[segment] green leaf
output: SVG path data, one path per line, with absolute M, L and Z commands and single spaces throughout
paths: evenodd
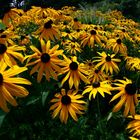
M 1 21 L 0 23 L 0 30 L 3 29 L 7 28 L 6 27 Z
M 45 103 L 45 102 L 48 96 L 49 92 L 43 92 L 42 95 L 42 104 L 44 107 Z
M 7 113 L 6 113 L 1 110 L 0 111 L 0 128 L 2 124 Z
M 39 97 L 33 97 L 33 98 L 29 100 L 26 104 L 27 106 L 30 105 L 34 104 L 39 101 Z

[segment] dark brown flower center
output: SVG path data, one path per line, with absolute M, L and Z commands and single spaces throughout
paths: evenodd
M 98 33 L 94 30 L 91 30 L 90 33 L 92 35 L 96 35 Z
M 47 29 L 51 28 L 52 26 L 53 21 L 51 20 L 50 20 L 44 24 L 44 28 Z
M 92 62 L 89 62 L 88 65 L 91 66 L 92 66 Z
M 99 70 L 97 69 L 96 68 L 94 72 L 97 74 L 98 74 Z
M 96 31 L 98 29 L 96 25 L 94 28 Z
M 75 45 L 72 45 L 71 48 L 74 49 L 75 47 Z
M 95 82 L 92 84 L 93 88 L 97 88 L 100 87 L 100 82 Z
M 0 72 L 0 85 L 4 84 L 3 83 L 3 76 Z
M 111 57 L 109 56 L 107 56 L 106 59 L 107 62 L 110 62 L 111 61 Z
M 1 35 L 0 38 L 6 38 L 8 36 L 4 35 Z
M 0 44 L 0 54 L 4 54 L 6 52 L 7 48 L 4 44 Z
M 41 61 L 44 63 L 46 63 L 50 61 L 50 55 L 47 53 L 43 53 L 41 57 Z
M 74 18 L 74 22 L 78 22 L 78 19 L 76 18 Z
M 80 32 L 80 29 L 75 30 L 78 32 Z
M 69 66 L 71 70 L 77 70 L 78 68 L 78 64 L 75 62 L 71 62 Z
M 121 39 L 117 39 L 117 44 L 121 44 L 122 40 L 121 42 Z
M 67 33 L 71 33 L 71 32 L 67 27 L 65 31 Z
M 62 104 L 67 105 L 69 105 L 71 102 L 71 98 L 67 95 L 63 95 L 65 96 L 62 96 L 61 100 Z
M 3 33 L 5 31 L 2 29 L 0 29 L 0 33 Z
M 134 95 L 135 94 L 137 89 L 135 84 L 133 82 L 132 84 L 128 84 L 125 86 L 125 90 L 127 94 L 132 95 Z
M 122 29 L 122 32 L 125 32 L 125 29 Z

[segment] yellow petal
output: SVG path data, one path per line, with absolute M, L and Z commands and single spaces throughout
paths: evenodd
M 4 76 L 8 77 L 12 76 L 11 77 L 19 74 L 20 73 L 21 73 L 27 70 L 27 67 L 20 67 L 16 65 L 13 66 L 13 67 L 5 71 L 4 70 L 4 74 L 3 72 Z
M 31 82 L 23 78 L 19 78 L 15 77 L 17 78 L 4 78 L 4 82 L 7 83 L 11 83 L 20 84 L 24 84 L 31 85 Z
M 3 86 L 2 85 L 1 92 L 3 96 L 6 100 L 7 101 L 14 106 L 17 106 L 17 102 L 16 101 L 11 95 L 7 89 Z
M 7 106 L 7 104 L 2 94 L 0 94 L 0 108 L 2 108 L 5 112 L 9 112 L 9 110 Z M 0 91 L 1 93 L 1 89 Z
M 68 108 L 69 110 L 69 112 L 72 118 L 76 121 L 78 121 L 78 119 L 74 110 L 70 104 Z
M 116 112 L 120 110 L 126 99 L 126 96 L 124 94 L 121 99 L 115 106 L 113 109 L 113 112 Z

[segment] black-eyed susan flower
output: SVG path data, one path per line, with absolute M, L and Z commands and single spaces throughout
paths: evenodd
M 81 52 L 80 44 L 76 41 L 66 40 L 63 45 L 64 45 L 64 50 L 65 50 L 69 53 L 73 55 L 74 53 L 76 56 L 77 52 Z
M 88 60 L 84 61 L 85 66 L 88 72 L 89 71 L 94 67 L 94 66 L 93 62 L 91 61 L 93 60 Z
M 134 136 L 139 137 L 140 135 L 140 115 L 138 114 L 137 113 L 134 117 L 130 116 L 128 117 L 130 118 L 134 119 L 133 120 L 129 122 L 126 129 L 128 129 L 131 134 L 132 132 L 132 136 Z M 133 139 L 132 138 L 132 140 L 133 140 Z M 134 138 L 134 140 L 135 140 L 135 139 Z
M 110 102 L 111 102 L 119 98 L 120 98 L 119 102 L 114 106 L 113 111 L 114 112 L 115 112 L 119 111 L 122 107 L 124 104 L 125 109 L 124 107 L 124 111 L 123 115 L 126 117 L 130 111 L 130 113 L 133 117 L 135 114 L 135 107 L 138 103 L 137 94 L 137 89 L 135 84 L 130 80 L 126 78 L 125 80 L 116 80 L 116 82 L 118 82 L 113 84 L 117 87 L 113 87 L 113 90 L 118 90 L 119 92 L 113 96 L 113 97 Z
M 26 12 L 28 13 L 27 14 L 32 16 L 33 14 L 35 17 L 42 18 L 47 18 L 48 14 L 47 12 L 47 8 L 38 7 L 36 6 L 32 6 L 30 10 Z
M 88 79 L 89 79 L 91 83 L 102 81 L 106 80 L 106 79 L 108 76 L 103 72 L 99 69 L 94 67 L 95 68 L 93 68 L 89 70 L 89 74 Z
M 6 112 L 10 111 L 9 110 L 7 106 L 7 102 L 9 102 L 11 105 L 16 106 L 18 105 L 15 99 L 14 100 L 14 96 L 17 97 L 24 97 L 28 95 L 28 91 L 23 87 L 18 84 L 32 85 L 31 84 L 28 80 L 27 80 L 23 78 L 18 77 L 17 75 L 21 73 L 22 72 L 26 71 L 28 69 L 25 67 L 20 67 L 16 66 L 16 65 L 11 68 L 7 69 L 7 64 L 2 61 L 0 61 L 0 108 L 1 108 Z M 17 77 L 14 77 L 15 76 Z
M 132 57 L 128 56 L 126 58 L 126 68 L 127 68 L 134 71 L 136 70 L 140 71 L 140 58 L 136 57 Z
M 72 25 L 71 25 L 74 30 L 81 29 L 82 29 L 82 23 L 81 25 L 80 21 L 78 21 L 78 18 L 74 18 L 72 22 Z
M 67 28 L 69 27 L 65 28 L 65 30 L 61 32 L 61 37 L 63 38 L 67 38 L 72 40 L 75 36 L 75 34 L 74 34 L 72 29 L 69 28 L 71 27 Z
M 59 38 L 59 31 L 54 27 L 53 27 L 52 23 L 53 25 L 53 20 L 49 19 L 51 20 L 49 20 L 43 24 L 45 25 L 43 26 L 42 26 L 36 31 L 37 35 L 38 33 L 42 33 L 40 35 L 40 39 L 45 39 L 46 41 L 50 40 L 54 41 Z
M 0 44 L 0 61 L 4 61 L 9 67 L 13 67 L 12 66 L 17 64 L 16 60 L 15 59 L 15 58 L 22 62 L 24 57 L 23 56 L 20 51 L 25 51 L 26 50 L 25 47 L 21 46 L 14 45 L 12 46 L 8 46 L 4 44 Z
M 127 55 L 127 47 L 122 43 L 122 39 L 118 38 L 116 39 L 110 39 L 107 44 L 107 46 L 111 49 L 113 49 L 111 50 L 115 53 L 119 53 L 125 56 Z
M 97 57 L 94 58 L 98 58 L 93 61 L 95 63 L 96 62 L 98 63 L 94 66 L 97 68 L 99 68 L 101 65 L 101 71 L 104 71 L 104 69 L 106 73 L 110 72 L 110 74 L 113 74 L 113 70 L 114 71 L 117 73 L 119 70 L 119 68 L 116 62 L 120 62 L 121 60 L 113 57 L 115 57 L 115 54 L 110 54 L 112 55 L 108 54 L 104 53 L 106 52 L 99 53 L 101 52 L 96 52 L 101 56 Z
M 89 83 L 89 82 L 86 76 L 88 75 L 88 71 L 87 73 L 86 68 L 83 63 L 79 63 L 77 60 L 77 57 L 75 56 L 71 58 L 73 59 L 70 59 L 65 56 L 64 55 L 64 60 L 61 65 L 63 66 L 62 70 L 62 74 L 65 74 L 66 72 L 66 76 L 63 79 L 61 83 L 63 85 L 68 79 L 69 83 L 69 88 L 71 89 L 73 86 L 74 85 L 76 89 L 78 89 L 80 82 L 80 80 L 84 81 L 86 84 Z
M 96 30 L 94 30 L 94 29 L 89 32 L 91 33 L 85 33 L 80 36 L 82 37 L 80 37 L 82 41 L 81 40 L 81 44 L 83 47 L 87 45 L 91 47 L 94 47 L 95 42 L 100 45 L 102 44 L 101 41 L 101 37 Z
M 6 29 L 8 30 L 6 30 L 1 33 L 0 34 L 0 43 L 3 44 L 15 45 L 15 44 L 13 40 L 18 38 L 20 36 L 16 35 L 13 31 Z
M 120 39 L 126 39 L 131 41 L 132 40 L 130 36 L 129 35 L 129 34 L 127 30 L 129 29 L 125 28 L 121 28 L 117 30 L 114 30 L 114 34 L 115 34 L 119 35 Z
M 20 17 L 20 15 L 21 15 L 25 12 L 21 9 L 13 8 L 12 9 L 8 7 L 6 10 L 7 10 L 3 18 L 3 20 L 2 20 L 5 25 L 8 26 L 11 21 L 12 20 L 16 18 Z
M 50 78 L 51 77 L 52 77 L 56 80 L 57 80 L 57 76 L 61 71 L 61 69 L 59 65 L 61 64 L 62 60 L 60 60 L 58 56 L 62 55 L 63 51 L 64 50 L 58 50 L 59 46 L 60 45 L 56 45 L 51 48 L 51 43 L 49 39 L 45 45 L 45 40 L 41 40 L 41 50 L 38 50 L 37 47 L 33 46 L 30 46 L 31 50 L 35 53 L 34 54 L 26 56 L 27 62 L 27 66 L 31 66 L 34 65 L 31 71 L 30 72 L 31 75 L 36 72 L 38 72 L 37 79 L 38 82 L 40 82 L 42 78 L 44 73 L 45 73 L 46 78 L 49 82 Z M 34 61 L 30 62 L 30 60 L 31 60 L 34 59 Z
M 109 94 L 110 96 L 111 94 L 110 90 L 112 89 L 111 85 L 110 85 L 108 80 L 100 82 L 94 82 L 91 84 L 85 87 L 85 89 L 82 93 L 82 95 L 87 94 L 85 93 L 89 93 L 89 100 L 91 100 L 92 95 L 93 97 L 94 99 L 99 92 L 102 96 L 103 97 L 105 97 L 105 93 Z
M 50 108 L 50 110 L 53 110 L 52 117 L 54 118 L 59 115 L 59 117 L 61 121 L 61 122 L 66 124 L 68 119 L 69 115 L 76 121 L 78 121 L 77 113 L 78 114 L 83 114 L 86 109 L 86 105 L 85 107 L 86 102 L 81 99 L 83 97 L 80 93 L 79 95 L 77 90 L 68 90 L 66 93 L 65 89 L 61 89 L 61 92 L 55 94 L 55 98 L 50 101 L 53 103 L 54 103 Z

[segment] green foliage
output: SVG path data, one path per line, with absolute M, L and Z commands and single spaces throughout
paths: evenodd
M 26 35 L 31 34 L 31 33 L 36 31 L 38 29 L 38 25 L 32 22 L 28 22 L 25 24 L 26 23 L 22 24 L 21 23 L 18 27 L 17 25 L 17 31 L 19 35 Z
M 1 21 L 0 23 L 0 30 L 3 30 L 1 29 L 5 30 L 6 28 L 6 27 Z
M 85 12 L 80 13 L 80 12 L 75 15 L 82 23 L 91 24 L 95 24 L 104 25 L 110 22 L 109 20 L 105 19 L 106 18 L 102 16 L 99 9 L 96 4 L 94 4 L 92 5 L 84 2 L 84 3 L 79 4 L 80 11 L 81 10 Z

